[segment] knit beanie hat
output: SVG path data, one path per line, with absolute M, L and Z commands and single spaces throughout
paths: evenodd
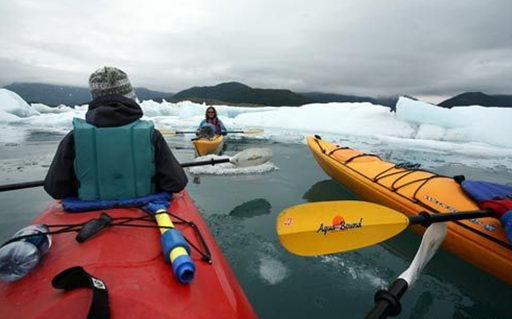
M 135 100 L 136 96 L 131 84 L 126 73 L 119 69 L 112 67 L 105 66 L 105 67 L 99 69 L 92 73 L 89 80 L 90 93 L 93 99 L 103 96 L 116 95 L 121 95 Z

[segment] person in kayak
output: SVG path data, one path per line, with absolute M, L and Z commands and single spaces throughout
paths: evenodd
M 185 172 L 172 153 L 161 133 L 153 127 L 153 122 L 140 120 L 143 114 L 142 110 L 136 100 L 136 96 L 126 73 L 114 67 L 104 67 L 95 71 L 89 78 L 90 91 L 92 98 L 84 120 L 76 118 L 73 121 L 73 129 L 62 140 L 59 145 L 44 181 L 44 188 L 49 195 L 56 199 L 62 199 L 68 197 L 77 197 L 82 200 L 119 199 L 138 197 L 160 192 L 176 193 L 184 189 L 188 181 Z
M 209 106 L 206 110 L 205 115 L 205 119 L 201 121 L 201 122 L 195 134 L 200 137 L 206 137 L 210 138 L 214 135 L 227 135 L 227 131 L 224 125 L 220 119 L 218 119 L 216 110 L 213 106 Z

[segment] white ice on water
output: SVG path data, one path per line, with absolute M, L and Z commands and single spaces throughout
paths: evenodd
M 7 123 L 11 121 L 16 121 L 17 119 L 27 117 L 38 114 L 32 107 L 17 94 L 9 90 L 0 88 L 0 123 L 4 122 Z
M 412 124 L 417 124 L 416 134 L 412 138 L 426 140 L 438 140 L 454 142 L 477 142 L 512 148 L 512 108 L 488 107 L 479 106 L 457 107 L 449 109 L 443 108 L 426 103 L 401 97 L 397 104 L 397 119 Z
M 238 167 L 233 164 L 229 163 L 224 163 L 212 165 L 208 165 L 192 167 L 188 168 L 189 172 L 196 175 L 202 174 L 203 175 L 240 175 L 257 174 L 261 174 L 269 172 L 278 169 L 272 162 L 267 162 L 260 165 L 245 167 Z M 220 159 L 229 158 L 228 156 L 206 155 L 207 156 L 197 157 L 194 161 L 203 161 L 213 159 Z
M 390 111 L 388 107 L 366 103 L 344 103 L 310 104 L 299 107 L 246 107 L 216 106 L 219 115 L 228 129 L 237 129 L 262 128 L 265 132 L 258 138 L 265 138 L 281 142 L 303 142 L 306 135 L 317 134 L 349 143 L 363 139 L 370 143 L 381 144 L 392 143 L 396 146 L 445 151 L 449 149 L 456 153 L 480 156 L 484 154 L 498 154 L 502 156 L 512 157 L 512 125 L 508 124 L 512 116 L 512 108 L 507 108 L 472 106 L 447 109 L 403 97 L 398 100 L 396 113 Z M 87 106 L 53 108 L 40 104 L 29 105 L 15 93 L 4 89 L 0 89 L 0 129 L 5 133 L 22 130 L 55 131 L 64 133 L 71 128 L 72 117 L 84 118 Z M 145 101 L 141 103 L 145 119 L 153 121 L 157 127 L 178 130 L 193 130 L 203 118 L 207 105 L 185 101 L 176 103 Z M 2 138 L 2 142 L 9 142 L 9 134 Z

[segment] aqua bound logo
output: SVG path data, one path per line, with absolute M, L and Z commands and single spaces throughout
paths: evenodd
M 322 223 L 319 228 L 318 227 L 317 233 L 322 233 L 325 235 L 330 232 L 340 231 L 344 231 L 354 229 L 361 228 L 362 224 L 363 218 L 360 218 L 359 222 L 351 223 L 346 223 L 342 216 L 338 216 L 333 217 L 332 225 L 325 225 Z
M 457 212 L 457 209 L 453 208 L 455 207 L 450 206 L 447 204 L 435 198 L 428 195 L 425 195 L 424 198 L 429 201 L 442 207 L 450 211 L 451 212 Z

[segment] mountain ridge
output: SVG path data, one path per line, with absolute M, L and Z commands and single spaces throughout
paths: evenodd
M 176 93 L 173 98 L 176 99 L 197 98 L 210 99 L 234 103 L 245 103 L 264 106 L 298 106 L 315 102 L 315 101 L 286 89 L 267 89 L 253 88 L 239 82 L 225 82 L 212 86 L 193 87 Z
M 464 106 L 477 105 L 489 107 L 512 107 L 512 95 L 489 95 L 482 92 L 464 92 L 441 102 L 437 105 L 444 107 L 449 108 L 460 106 Z
M 140 100 L 148 100 L 176 102 L 190 100 L 196 103 L 205 103 L 215 105 L 252 106 L 298 106 L 310 103 L 348 102 L 367 102 L 387 106 L 393 110 L 400 95 L 374 97 L 332 93 L 316 92 L 296 92 L 286 89 L 269 89 L 253 88 L 243 83 L 231 81 L 222 83 L 212 86 L 195 86 L 181 91 L 175 94 L 138 87 L 134 89 Z M 70 106 L 88 103 L 91 99 L 88 88 L 65 85 L 57 85 L 40 83 L 16 82 L 3 87 L 16 93 L 29 103 L 41 103 L 52 106 L 63 104 Z M 459 106 L 477 105 L 503 107 L 512 107 L 512 95 L 488 95 L 482 92 L 465 92 L 440 102 L 438 106 L 448 108 Z M 415 98 L 403 94 L 409 98 Z
M 42 103 L 51 106 L 57 106 L 62 104 L 72 106 L 84 104 L 91 101 L 91 97 L 88 88 L 75 86 L 63 85 L 57 85 L 40 83 L 16 82 L 2 87 L 16 93 L 29 103 Z M 155 100 L 160 101 L 167 97 L 172 96 L 172 93 L 163 92 L 150 90 L 146 88 L 138 87 L 134 89 L 137 96 L 140 100 Z
M 366 96 L 362 96 L 342 94 L 331 93 L 315 92 L 300 92 L 301 95 L 308 97 L 321 103 L 338 102 L 367 102 L 386 106 L 391 107 L 395 107 L 397 100 L 398 102 L 399 95 L 393 96 L 372 97 Z

